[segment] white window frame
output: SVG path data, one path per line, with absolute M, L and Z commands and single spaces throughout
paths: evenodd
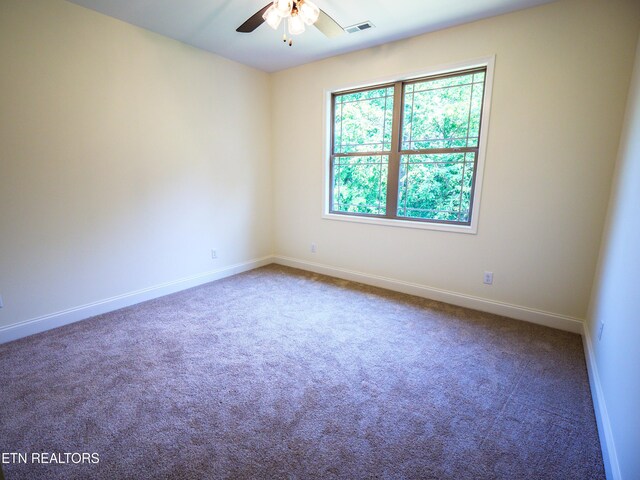
M 324 91 L 324 107 L 323 162 L 324 168 L 323 177 L 322 219 L 377 225 L 421 229 L 473 234 L 477 234 L 480 211 L 480 204 L 489 128 L 489 122 L 495 59 L 494 55 L 491 56 L 427 69 L 402 75 L 392 75 L 364 83 L 352 83 L 337 85 Z M 355 89 L 442 74 L 450 73 L 478 67 L 486 67 L 485 86 L 480 132 L 479 145 L 473 201 L 472 217 L 469 225 L 458 225 L 441 223 L 369 217 L 330 213 L 330 172 L 332 105 L 332 93 L 341 91 Z

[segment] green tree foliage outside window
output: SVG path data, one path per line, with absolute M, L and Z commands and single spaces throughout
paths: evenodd
M 338 213 L 460 224 L 469 224 L 471 217 L 486 71 L 482 68 L 468 71 L 334 94 L 333 99 L 333 126 L 331 168 L 331 212 Z M 401 103 L 400 108 L 395 109 L 396 103 Z M 389 182 L 390 176 L 398 181 Z

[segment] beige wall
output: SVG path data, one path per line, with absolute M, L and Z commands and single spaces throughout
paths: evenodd
M 607 202 L 640 18 L 640 5 L 633 1 L 565 0 L 313 63 L 272 75 L 274 142 L 274 203 L 276 252 L 285 256 L 358 271 L 581 319 L 585 317 Z M 474 235 L 340 222 L 321 218 L 323 186 L 323 91 L 487 56 L 496 55 L 493 95 L 478 234 Z M 491 270 L 495 275 L 493 287 L 482 285 L 482 271 Z M 311 242 L 319 244 L 315 256 L 308 247 Z
M 635 1 L 567 0 L 457 27 L 287 70 L 270 76 L 60 0 L 4 1 L 0 3 L 0 289 L 6 305 L 0 312 L 0 327 L 267 255 L 273 253 L 563 315 L 584 319 L 594 271 L 639 24 L 640 6 Z M 355 224 L 322 219 L 323 127 L 324 90 L 496 54 L 496 67 L 478 235 Z M 483 270 L 495 271 L 494 286 L 482 285 Z M 218 249 L 219 261 L 210 260 L 210 248 Z M 317 254 L 309 253 L 310 242 L 318 243 Z
M 609 212 L 601 250 L 599 272 L 594 287 L 591 312 L 589 316 L 588 337 L 595 361 L 595 367 L 590 370 L 597 372 L 596 389 L 601 397 L 599 407 L 601 431 L 607 438 L 609 448 L 614 451 L 611 464 L 612 478 L 631 479 L 640 479 L 640 459 L 638 455 L 640 444 L 640 417 L 637 412 L 640 401 L 640 176 L 640 38 L 635 59 L 635 68 L 628 99 L 626 116 L 612 192 Z M 598 335 L 600 324 L 604 325 L 601 339 Z
M 271 254 L 272 250 L 269 133 L 269 75 L 60 0 L 1 0 L 0 5 L 0 290 L 6 306 L 0 310 L 0 327 Z M 210 249 L 217 248 L 219 260 L 211 260 Z

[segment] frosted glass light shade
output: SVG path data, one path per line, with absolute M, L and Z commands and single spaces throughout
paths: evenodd
M 293 5 L 291 0 L 275 0 L 272 6 L 276 9 L 277 13 L 282 17 L 287 17 L 290 13 Z
M 277 12 L 279 11 L 272 4 L 263 15 L 263 18 L 268 25 L 274 29 L 277 29 L 280 24 L 282 20 L 282 16 Z
M 297 35 L 303 33 L 305 30 L 305 24 L 303 20 L 300 15 L 296 15 L 291 17 L 288 21 L 288 27 L 290 35 Z
M 309 1 L 305 0 L 299 7 L 299 14 L 307 25 L 311 25 L 316 22 L 319 16 L 319 9 L 316 5 Z

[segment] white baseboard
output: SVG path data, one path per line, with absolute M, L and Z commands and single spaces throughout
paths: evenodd
M 583 333 L 583 343 L 586 361 L 595 414 L 601 446 L 607 480 L 622 480 L 621 474 L 610 421 L 605 401 L 594 352 L 588 325 L 585 322 Z
M 275 263 L 357 282 L 430 299 L 525 321 L 579 334 L 583 333 L 583 324 L 582 320 L 572 317 L 496 301 L 399 280 L 355 271 L 283 256 L 276 255 L 272 258 Z
M 583 322 L 576 318 L 482 298 L 427 286 L 307 261 L 284 256 L 267 256 L 197 275 L 158 285 L 28 320 L 0 328 L 0 344 L 87 318 L 186 289 L 266 265 L 274 262 L 279 264 L 405 293 L 530 322 L 576 333 L 583 334 Z
M 267 256 L 240 263 L 219 269 L 142 289 L 73 308 L 27 320 L 0 328 L 0 344 L 58 327 L 101 314 L 197 286 L 213 281 L 273 263 L 273 256 Z

